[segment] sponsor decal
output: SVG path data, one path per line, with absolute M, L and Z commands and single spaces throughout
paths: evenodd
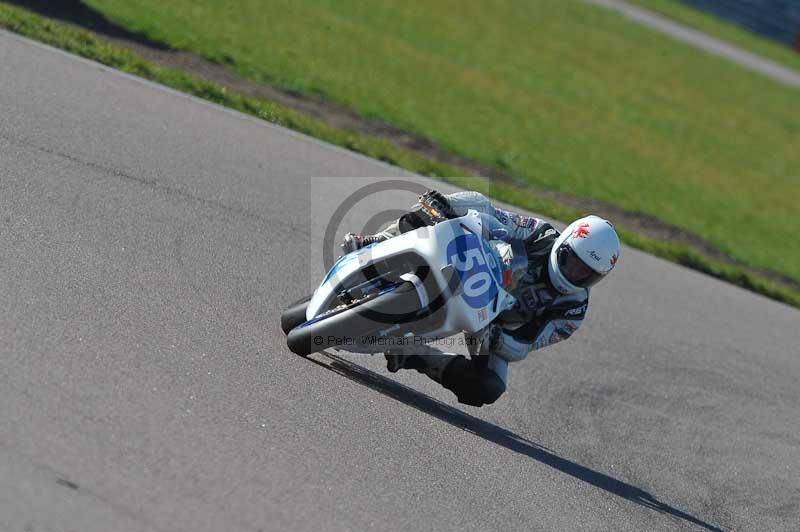
M 562 327 L 562 329 L 566 335 L 570 335 L 575 332 L 578 328 L 578 327 L 579 326 L 574 323 L 570 322 L 566 322 Z
M 587 253 L 594 259 L 599 262 L 602 260 L 600 256 L 593 250 L 591 250 Z
M 618 260 L 619 256 L 619 254 L 615 254 L 611 257 L 610 261 L 611 267 L 614 267 L 616 264 Z
M 536 243 L 543 239 L 548 237 L 557 233 L 555 229 L 552 228 L 545 231 L 536 238 L 533 243 Z
M 565 316 L 576 316 L 585 313 L 588 307 L 588 304 L 585 304 L 579 307 L 567 310 L 564 313 Z
M 477 314 L 478 316 L 478 321 L 484 321 L 488 319 L 488 312 L 486 307 L 480 309 Z
M 513 276 L 513 272 L 511 269 L 507 269 L 503 271 L 502 282 L 503 287 L 508 287 L 512 282 Z
M 502 224 L 506 224 L 508 222 L 510 213 L 507 211 L 495 208 L 495 216 Z
M 533 217 L 522 216 L 518 214 L 511 214 L 511 220 L 518 226 L 524 228 L 532 228 L 536 225 L 538 220 Z
M 588 236 L 590 232 L 589 231 L 589 223 L 581 223 L 573 232 L 573 237 L 578 238 L 584 238 Z

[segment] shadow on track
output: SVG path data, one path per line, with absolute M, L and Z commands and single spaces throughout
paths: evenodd
M 163 44 L 149 39 L 142 35 L 130 31 L 106 18 L 103 14 L 88 6 L 79 0 L 4 0 L 7 2 L 24 8 L 43 16 L 69 23 L 111 38 L 131 41 L 144 46 L 161 50 L 169 50 L 170 48 Z
M 711 531 L 722 532 L 722 529 L 707 523 L 700 519 L 660 501 L 644 490 L 561 457 L 549 450 L 519 435 L 478 418 L 331 353 L 326 352 L 309 355 L 308 360 L 327 368 L 347 378 L 415 408 L 452 425 L 515 452 L 528 457 L 582 481 L 620 497 L 658 512 L 670 515 Z

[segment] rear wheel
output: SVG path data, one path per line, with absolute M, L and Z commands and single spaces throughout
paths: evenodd
M 390 330 L 392 336 L 402 336 L 412 325 L 417 315 L 422 316 L 426 309 L 421 308 L 418 294 L 414 285 L 409 282 L 403 282 L 393 289 L 357 303 L 336 308 L 291 329 L 287 337 L 287 343 L 290 350 L 296 354 L 304 356 L 333 347 L 347 348 L 364 336 L 386 336 Z

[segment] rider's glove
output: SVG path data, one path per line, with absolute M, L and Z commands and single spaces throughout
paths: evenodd
M 418 206 L 410 212 L 402 216 L 399 220 L 399 228 L 401 233 L 408 232 L 420 227 L 428 226 L 432 226 L 446 219 L 456 218 L 462 215 L 455 211 L 446 195 L 434 190 L 430 190 L 419 196 Z
M 429 190 L 419 197 L 419 201 L 420 205 L 429 206 L 438 211 L 443 218 L 450 219 L 459 217 L 462 214 L 457 213 L 451 204 L 447 196 L 435 190 Z

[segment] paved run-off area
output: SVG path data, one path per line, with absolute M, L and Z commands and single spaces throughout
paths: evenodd
M 303 295 L 321 271 L 313 243 L 332 208 L 369 175 L 376 179 L 406 175 L 401 171 L 0 32 L 0 362 L 0 530 L 279 530 L 360 529 L 656 530 L 669 529 L 788 530 L 800 523 L 800 406 L 797 310 L 626 248 L 617 272 L 594 292 L 587 323 L 575 338 L 512 367 L 510 390 L 493 408 L 475 409 L 454 404 L 449 394 L 415 374 L 389 378 L 377 358 L 323 359 L 324 365 L 301 359 L 286 351 L 277 317 L 286 303 Z M 414 198 L 399 192 L 375 197 L 346 220 L 358 228 L 379 210 L 400 208 Z M 325 188 L 314 176 L 348 176 Z

